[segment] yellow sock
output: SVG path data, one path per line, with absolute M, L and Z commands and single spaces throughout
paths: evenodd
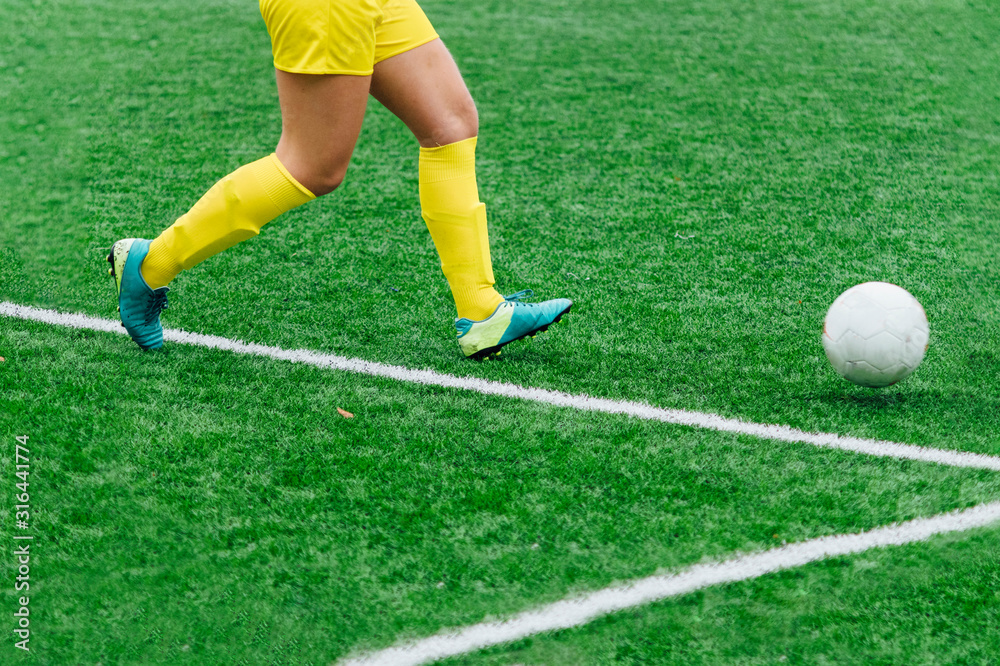
M 458 315 L 475 321 L 486 319 L 504 299 L 493 287 L 494 281 L 491 264 L 485 206 L 479 200 L 475 171 L 475 151 L 477 136 L 460 142 L 432 148 L 420 147 L 419 170 L 419 188 L 422 213 L 442 263 L 442 269 L 449 283 L 456 305 Z
M 216 183 L 189 211 L 153 240 L 141 268 L 142 275 L 152 289 L 167 285 L 179 273 L 236 244 L 259 234 L 261 227 L 281 214 L 315 198 L 312 193 L 296 181 L 280 162 L 275 154 L 243 166 Z

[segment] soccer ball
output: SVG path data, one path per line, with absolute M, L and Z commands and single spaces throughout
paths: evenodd
M 929 327 L 925 312 L 919 302 L 902 287 L 882 282 L 868 282 L 851 287 L 837 298 L 828 311 L 824 324 L 822 340 L 827 357 L 837 372 L 855 384 L 867 387 L 884 387 L 894 384 L 909 375 L 922 361 L 929 342 Z

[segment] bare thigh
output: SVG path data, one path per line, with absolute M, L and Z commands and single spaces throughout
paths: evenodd
M 445 145 L 476 136 L 478 132 L 478 116 L 476 107 L 454 60 L 439 38 L 428 43 L 387 59 L 375 65 L 371 83 L 371 95 L 405 123 L 423 147 Z
M 279 160 L 301 184 L 318 196 L 334 190 L 343 180 L 363 122 L 372 77 L 364 76 L 295 74 L 276 69 L 278 91 L 282 117 L 282 133 L 276 151 Z

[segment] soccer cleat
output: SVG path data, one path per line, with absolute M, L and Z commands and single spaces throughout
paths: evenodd
M 134 341 L 144 350 L 161 348 L 163 341 L 163 332 L 159 317 L 161 311 L 167 308 L 167 297 L 168 287 L 161 287 L 155 290 L 151 289 L 141 274 L 140 269 L 143 260 L 147 254 L 151 241 L 142 239 L 124 239 L 116 242 L 107 258 L 111 266 L 108 273 L 114 277 L 118 296 L 118 308 L 123 325 Z
M 507 344 L 528 337 L 533 337 L 539 332 L 547 330 L 549 326 L 559 321 L 561 317 L 570 311 L 572 301 L 565 299 L 555 299 L 536 304 L 520 302 L 521 298 L 533 295 L 530 289 L 505 297 L 504 302 L 500 304 L 491 316 L 481 321 L 472 321 L 466 318 L 457 319 L 455 323 L 459 345 L 464 355 L 478 360 L 493 357 L 499 357 L 501 348 Z

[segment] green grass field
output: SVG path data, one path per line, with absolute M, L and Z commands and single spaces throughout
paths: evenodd
M 418 208 L 416 144 L 403 125 L 372 100 L 348 179 L 338 192 L 280 217 L 255 238 L 181 275 L 173 285 L 165 326 L 270 345 L 830 433 L 1000 456 L 1000 334 L 998 246 L 1000 235 L 1000 8 L 981 0 L 865 0 L 445 2 L 421 3 L 457 60 L 480 110 L 479 184 L 489 212 L 497 288 L 575 300 L 566 323 L 486 364 L 463 360 L 453 339 L 451 296 Z M 126 337 L 0 317 L 1 540 L 0 664 L 320 664 L 525 610 L 624 581 L 826 535 L 851 533 L 1000 499 L 1000 474 L 850 453 L 380 379 L 180 344 L 143 354 Z M 154 237 L 225 173 L 272 151 L 281 131 L 268 36 L 253 2 L 59 0 L 0 6 L 0 301 L 112 319 L 116 305 L 104 257 L 119 237 Z M 713 587 L 442 662 L 468 664 L 994 663 L 1000 648 L 1000 525 Z M 881 392 L 852 386 L 829 368 L 818 338 L 826 308 L 842 290 L 869 279 L 899 283 L 924 303 L 932 339 L 924 364 L 903 383 Z M 31 455 L 31 652 L 15 649 L 15 442 L 16 435 L 29 435 Z

